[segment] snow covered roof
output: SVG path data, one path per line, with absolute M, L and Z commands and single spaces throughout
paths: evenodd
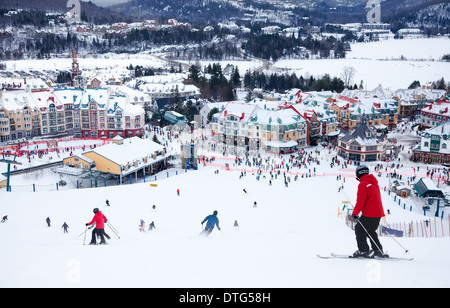
M 299 114 L 292 109 L 288 108 L 289 109 L 269 110 L 257 110 L 251 119 L 252 122 L 256 122 L 257 124 L 268 125 L 288 125 L 295 124 L 302 121 L 303 122 L 305 121 Z
M 0 77 L 0 85 L 4 88 L 17 90 L 21 89 L 22 90 L 44 90 L 49 88 L 48 86 L 42 79 L 38 78 L 26 78 Z
M 0 107 L 3 107 L 8 110 L 13 111 L 22 109 L 26 106 L 29 106 L 30 108 L 34 108 L 38 107 L 35 101 L 29 92 L 24 90 L 18 90 L 14 91 L 2 91 L 0 98 Z
M 121 86 L 110 86 L 111 89 L 111 93 L 115 95 L 126 95 L 131 103 L 137 104 L 138 103 L 142 104 L 147 102 L 151 102 L 152 100 L 150 96 L 142 91 L 137 90 L 124 85 L 119 85 Z
M 436 114 L 442 115 L 441 114 L 445 115 L 449 115 L 450 113 L 450 103 L 442 102 L 443 103 L 431 104 L 425 108 L 424 108 L 420 111 Z
M 260 107 L 254 104 L 244 103 L 246 102 L 232 101 L 234 102 L 230 102 L 226 105 L 224 110 L 219 114 L 218 119 L 219 120 L 225 120 L 226 117 L 232 115 L 238 118 L 241 123 L 245 123 L 249 121 L 251 116 L 258 110 L 260 109 Z
M 62 104 L 70 104 L 79 105 L 83 96 L 83 90 L 79 89 L 55 89 L 54 94 Z
M 450 121 L 449 123 L 448 121 L 433 127 L 427 130 L 422 133 L 422 136 L 429 135 L 441 135 L 439 136 L 445 135 L 450 136 Z
M 87 108 L 89 103 L 92 101 L 94 101 L 98 104 L 98 108 L 102 109 L 106 109 L 109 101 L 110 96 L 108 90 L 103 88 L 99 88 L 101 89 L 86 89 L 82 98 L 81 105 L 82 108 Z
M 149 139 L 142 139 L 138 137 L 131 137 L 133 138 L 124 139 L 123 144 L 116 144 L 112 143 L 101 147 L 96 148 L 84 153 L 94 152 L 122 166 L 130 162 L 131 163 L 136 160 L 141 160 L 143 157 L 150 156 L 154 153 L 163 150 L 164 148 L 161 144 L 156 143 Z
M 367 124 L 367 118 L 363 114 L 360 121 L 356 126 L 352 132 L 340 138 L 340 142 L 341 141 L 345 143 L 350 143 L 354 141 L 363 146 L 371 146 L 371 145 L 375 146 L 379 144 L 381 140 L 377 137 L 376 133 L 369 128 Z
M 264 145 L 268 147 L 281 148 L 287 148 L 294 147 L 298 145 L 298 143 L 292 140 L 289 140 L 285 141 L 281 140 L 282 141 L 263 141 Z
M 59 101 L 58 97 L 55 96 L 53 91 L 49 91 L 45 90 L 47 91 L 42 91 L 32 92 L 31 95 L 33 98 L 36 104 L 39 108 L 45 108 L 49 106 L 50 104 L 54 104 L 56 106 L 62 106 L 63 104 Z

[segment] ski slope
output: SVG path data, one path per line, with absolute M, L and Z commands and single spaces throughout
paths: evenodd
M 415 258 L 412 262 L 387 262 L 372 260 L 324 260 L 317 258 L 316 254 L 341 253 L 353 253 L 356 249 L 354 233 L 337 214 L 344 200 L 355 202 L 357 183 L 353 176 L 354 167 L 350 166 L 346 169 L 331 168 L 327 151 L 322 151 L 320 164 L 315 177 L 292 180 L 286 188 L 281 174 L 270 187 L 267 178 L 258 181 L 247 166 L 247 175 L 238 179 L 243 166 L 232 166 L 229 172 L 220 167 L 225 160 L 216 159 L 214 166 L 200 166 L 198 171 L 190 171 L 154 182 L 157 187 L 144 183 L 114 187 L 46 192 L 0 192 L 0 215 L 8 215 L 9 221 L 0 224 L 1 264 L 3 264 L 0 287 L 136 287 L 200 288 L 205 287 L 265 288 L 296 287 L 450 287 L 448 275 L 450 248 L 450 238 L 397 238 L 399 242 L 410 251 L 407 255 Z M 93 207 L 99 207 L 119 233 L 120 240 L 108 226 L 105 230 L 111 237 L 107 245 L 90 246 L 91 232 L 87 232 L 84 246 L 85 224 L 93 218 Z M 384 208 L 391 211 L 388 222 L 424 219 L 420 213 L 407 211 L 395 204 L 390 196 L 382 192 Z M 214 230 L 210 238 L 197 237 L 202 229 L 200 221 L 217 209 L 222 231 Z M 406 256 L 404 251 L 392 238 L 380 237 L 385 250 L 393 256 Z M 155 220 L 156 230 L 142 233 L 137 230 L 141 218 L 148 224 Z M 346 179 L 343 191 L 337 192 L 342 181 L 336 181 L 336 174 L 342 174 Z M 65 221 L 69 226 L 69 233 L 65 235 L 60 227 Z M 388 184 L 385 176 L 379 178 L 381 188 Z M 50 217 L 53 226 L 47 227 L 45 217 Z M 238 232 L 233 226 L 235 219 L 240 225 Z M 107 198 L 110 202 L 110 208 L 104 203 Z M 181 195 L 175 194 L 179 187 Z

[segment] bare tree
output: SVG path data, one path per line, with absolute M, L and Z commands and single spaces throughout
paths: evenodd
M 341 77 L 344 82 L 345 87 L 349 87 L 352 84 L 354 76 L 355 76 L 356 70 L 354 67 L 345 66 L 342 73 L 341 72 Z

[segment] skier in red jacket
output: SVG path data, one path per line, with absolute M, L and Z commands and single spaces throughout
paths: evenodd
M 385 216 L 381 198 L 380 190 L 377 179 L 371 174 L 369 174 L 369 169 L 366 165 L 357 166 L 356 173 L 357 180 L 359 181 L 356 204 L 352 213 L 353 218 L 357 221 L 355 228 L 355 232 L 358 250 L 353 255 L 353 257 L 371 257 L 372 255 L 369 250 L 369 246 L 366 239 L 369 238 L 372 250 L 373 250 L 373 255 L 379 257 L 387 257 L 387 255 L 383 253 L 383 249 L 376 232 L 380 222 L 381 218 Z M 359 213 L 362 215 L 358 218 Z
M 92 233 L 92 238 L 90 244 L 94 245 L 98 244 L 96 242 L 96 236 L 99 236 L 101 240 L 100 244 L 106 244 L 105 238 L 104 225 L 107 221 L 107 220 L 106 216 L 101 213 L 98 208 L 94 208 L 93 212 L 95 214 L 91 222 L 87 223 L 86 222 L 86 226 L 89 226 L 95 223 L 95 227 Z

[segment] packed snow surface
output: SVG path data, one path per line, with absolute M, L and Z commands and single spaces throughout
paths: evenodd
M 408 254 L 390 237 L 380 237 L 385 250 L 393 256 L 412 256 L 414 261 L 340 260 L 324 260 L 317 258 L 316 254 L 341 253 L 353 253 L 356 249 L 354 233 L 337 214 L 343 200 L 355 203 L 357 183 L 354 177 L 354 165 L 347 168 L 332 167 L 324 156 L 315 176 L 293 180 L 285 187 L 282 174 L 269 185 L 269 176 L 257 180 L 252 166 L 234 166 L 233 160 L 216 160 L 215 164 L 161 179 L 155 182 L 102 188 L 64 190 L 49 192 L 0 192 L 0 215 L 8 215 L 9 221 L 0 224 L 2 249 L 0 261 L 3 265 L 0 287 L 97 287 L 101 278 L 101 287 L 446 287 L 450 286 L 448 276 L 450 245 L 450 238 L 397 238 L 398 242 L 409 250 Z M 107 245 L 88 246 L 92 235 L 89 229 L 84 239 L 85 224 L 92 219 L 95 206 L 99 208 L 118 232 L 118 237 L 108 225 L 105 230 L 111 237 Z M 387 193 L 382 192 L 385 211 L 389 208 L 388 223 L 425 219 L 416 211 L 409 211 L 399 207 Z M 215 229 L 209 238 L 198 237 L 202 229 L 201 221 L 215 210 L 217 210 L 222 231 Z M 155 221 L 156 230 L 143 232 L 137 230 L 141 218 L 148 224 Z M 380 176 L 380 186 L 384 187 L 389 182 L 385 176 Z M 69 226 L 69 233 L 64 234 L 61 227 L 65 221 Z M 230 172 L 221 167 L 225 161 L 231 165 Z M 338 173 L 346 178 L 345 183 L 336 179 Z M 52 226 L 48 227 L 44 220 L 50 216 Z M 239 231 L 232 227 L 236 219 L 239 224 Z M 238 178 L 245 168 L 246 176 Z M 111 202 L 109 207 L 105 205 L 106 198 Z M 339 192 L 339 185 L 344 185 L 344 190 Z M 291 170 L 304 173 L 307 169 L 297 170 Z M 175 193 L 180 188 L 180 197 Z

